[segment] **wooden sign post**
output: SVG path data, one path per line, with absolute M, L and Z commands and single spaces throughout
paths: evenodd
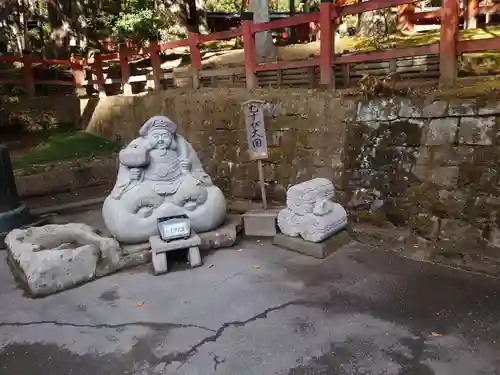
M 250 100 L 242 103 L 245 116 L 245 126 L 247 138 L 249 156 L 251 160 L 257 160 L 260 187 L 263 206 L 263 210 L 267 210 L 267 200 L 265 188 L 264 174 L 262 160 L 268 158 L 268 151 L 265 126 L 264 117 L 264 106 L 265 102 L 261 100 Z

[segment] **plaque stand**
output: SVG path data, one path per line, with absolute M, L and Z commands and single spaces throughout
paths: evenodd
M 168 272 L 167 253 L 172 251 L 181 250 L 187 250 L 188 262 L 192 268 L 203 265 L 199 248 L 201 244 L 201 239 L 190 227 L 190 221 L 187 215 L 176 216 L 164 217 L 158 219 L 158 227 L 159 235 L 150 237 L 149 241 L 152 251 L 152 262 L 155 275 L 159 275 Z M 182 232 L 168 233 L 166 230 L 170 225 L 177 225 L 177 230 L 181 224 Z
M 262 202 L 264 211 L 267 211 L 267 199 L 265 187 L 264 173 L 262 160 L 260 158 L 257 162 L 258 167 L 259 181 L 259 182 L 261 193 Z

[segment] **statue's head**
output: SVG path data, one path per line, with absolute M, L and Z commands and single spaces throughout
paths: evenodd
M 154 116 L 147 121 L 142 127 L 139 132 L 140 136 L 146 139 L 149 147 L 152 149 L 176 149 L 175 135 L 178 126 L 168 118 L 164 116 Z

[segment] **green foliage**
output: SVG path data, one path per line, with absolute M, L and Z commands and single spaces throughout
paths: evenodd
M 44 165 L 69 160 L 109 155 L 119 150 L 120 145 L 116 142 L 110 141 L 90 133 L 82 131 L 70 132 L 52 135 L 42 143 L 25 155 L 18 157 L 13 157 L 12 163 L 15 169 L 23 169 L 31 167 L 35 165 Z
M 245 7 L 242 7 L 242 0 L 207 0 L 205 3 L 206 10 L 216 12 L 240 12 L 242 9 L 246 11 Z M 285 12 L 289 11 L 289 0 L 270 0 L 269 5 L 270 11 L 274 11 Z M 296 10 L 300 11 L 304 6 L 301 0 L 294 0 Z M 305 3 L 310 4 L 317 2 L 319 5 L 319 0 L 309 0 Z M 246 4 L 247 0 L 243 0 L 244 4 Z
M 318 0 L 308 0 L 304 1 L 301 1 L 297 7 L 297 11 L 304 12 L 314 12 L 319 11 L 320 5 L 320 1 Z
M 227 13 L 240 12 L 242 9 L 242 0 L 207 0 L 205 4 L 207 11 L 214 12 L 229 12 Z
M 157 7 L 154 0 L 126 0 L 121 2 L 121 8 L 119 12 L 110 11 L 109 7 L 103 6 L 95 20 L 94 30 L 97 31 L 96 39 L 105 36 L 110 36 L 114 39 L 120 42 L 128 39 L 136 43 L 141 43 L 148 40 L 160 40 L 161 30 L 167 28 L 172 20 L 167 11 Z

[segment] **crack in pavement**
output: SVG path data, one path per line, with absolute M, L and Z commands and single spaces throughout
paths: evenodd
M 212 335 L 208 336 L 186 351 L 169 355 L 169 364 L 175 361 L 180 361 L 181 363 L 176 370 L 177 372 L 187 361 L 187 360 L 197 353 L 200 348 L 206 344 L 211 342 L 215 342 L 219 339 L 226 329 L 233 327 L 240 327 L 260 319 L 266 319 L 269 313 L 283 309 L 293 305 L 303 305 L 308 302 L 300 300 L 295 300 L 281 304 L 277 306 L 271 307 L 256 315 L 244 321 L 234 321 L 225 323 Z
M 181 328 L 196 328 L 215 333 L 217 332 L 216 330 L 203 326 L 192 324 L 182 324 L 163 322 L 145 322 L 141 321 L 115 324 L 98 324 L 94 325 L 88 324 L 81 324 L 68 322 L 50 321 L 35 321 L 33 322 L 0 322 L 0 327 L 20 327 L 50 324 L 61 327 L 90 328 L 98 329 L 103 328 L 115 329 L 124 328 L 131 326 L 141 326 L 150 328 L 154 330 Z
M 216 372 L 219 366 L 227 361 L 227 358 L 225 358 L 221 359 L 219 356 L 212 352 L 210 352 L 209 355 L 211 355 L 214 363 L 213 370 Z
M 33 326 L 47 324 L 63 327 L 92 328 L 95 329 L 104 328 L 117 329 L 135 325 L 148 327 L 159 333 L 165 334 L 169 329 L 178 328 L 195 328 L 207 331 L 208 336 L 186 350 L 181 352 L 172 352 L 160 357 L 156 356 L 151 349 L 151 340 L 140 341 L 135 346 L 135 354 L 131 357 L 141 356 L 141 358 L 152 365 L 161 363 L 166 366 L 175 363 L 180 363 L 176 371 L 179 369 L 206 344 L 217 341 L 228 328 L 235 327 L 242 327 L 249 323 L 253 322 L 260 319 L 266 319 L 271 312 L 277 311 L 293 305 L 309 305 L 310 302 L 303 300 L 294 300 L 267 309 L 245 320 L 224 323 L 216 330 L 199 325 L 150 322 L 133 322 L 117 324 L 96 324 L 96 325 L 54 321 L 16 322 L 0 322 L 0 327 L 16 327 Z M 217 356 L 215 359 L 212 355 L 213 365 L 217 368 L 224 363 L 225 359 Z

